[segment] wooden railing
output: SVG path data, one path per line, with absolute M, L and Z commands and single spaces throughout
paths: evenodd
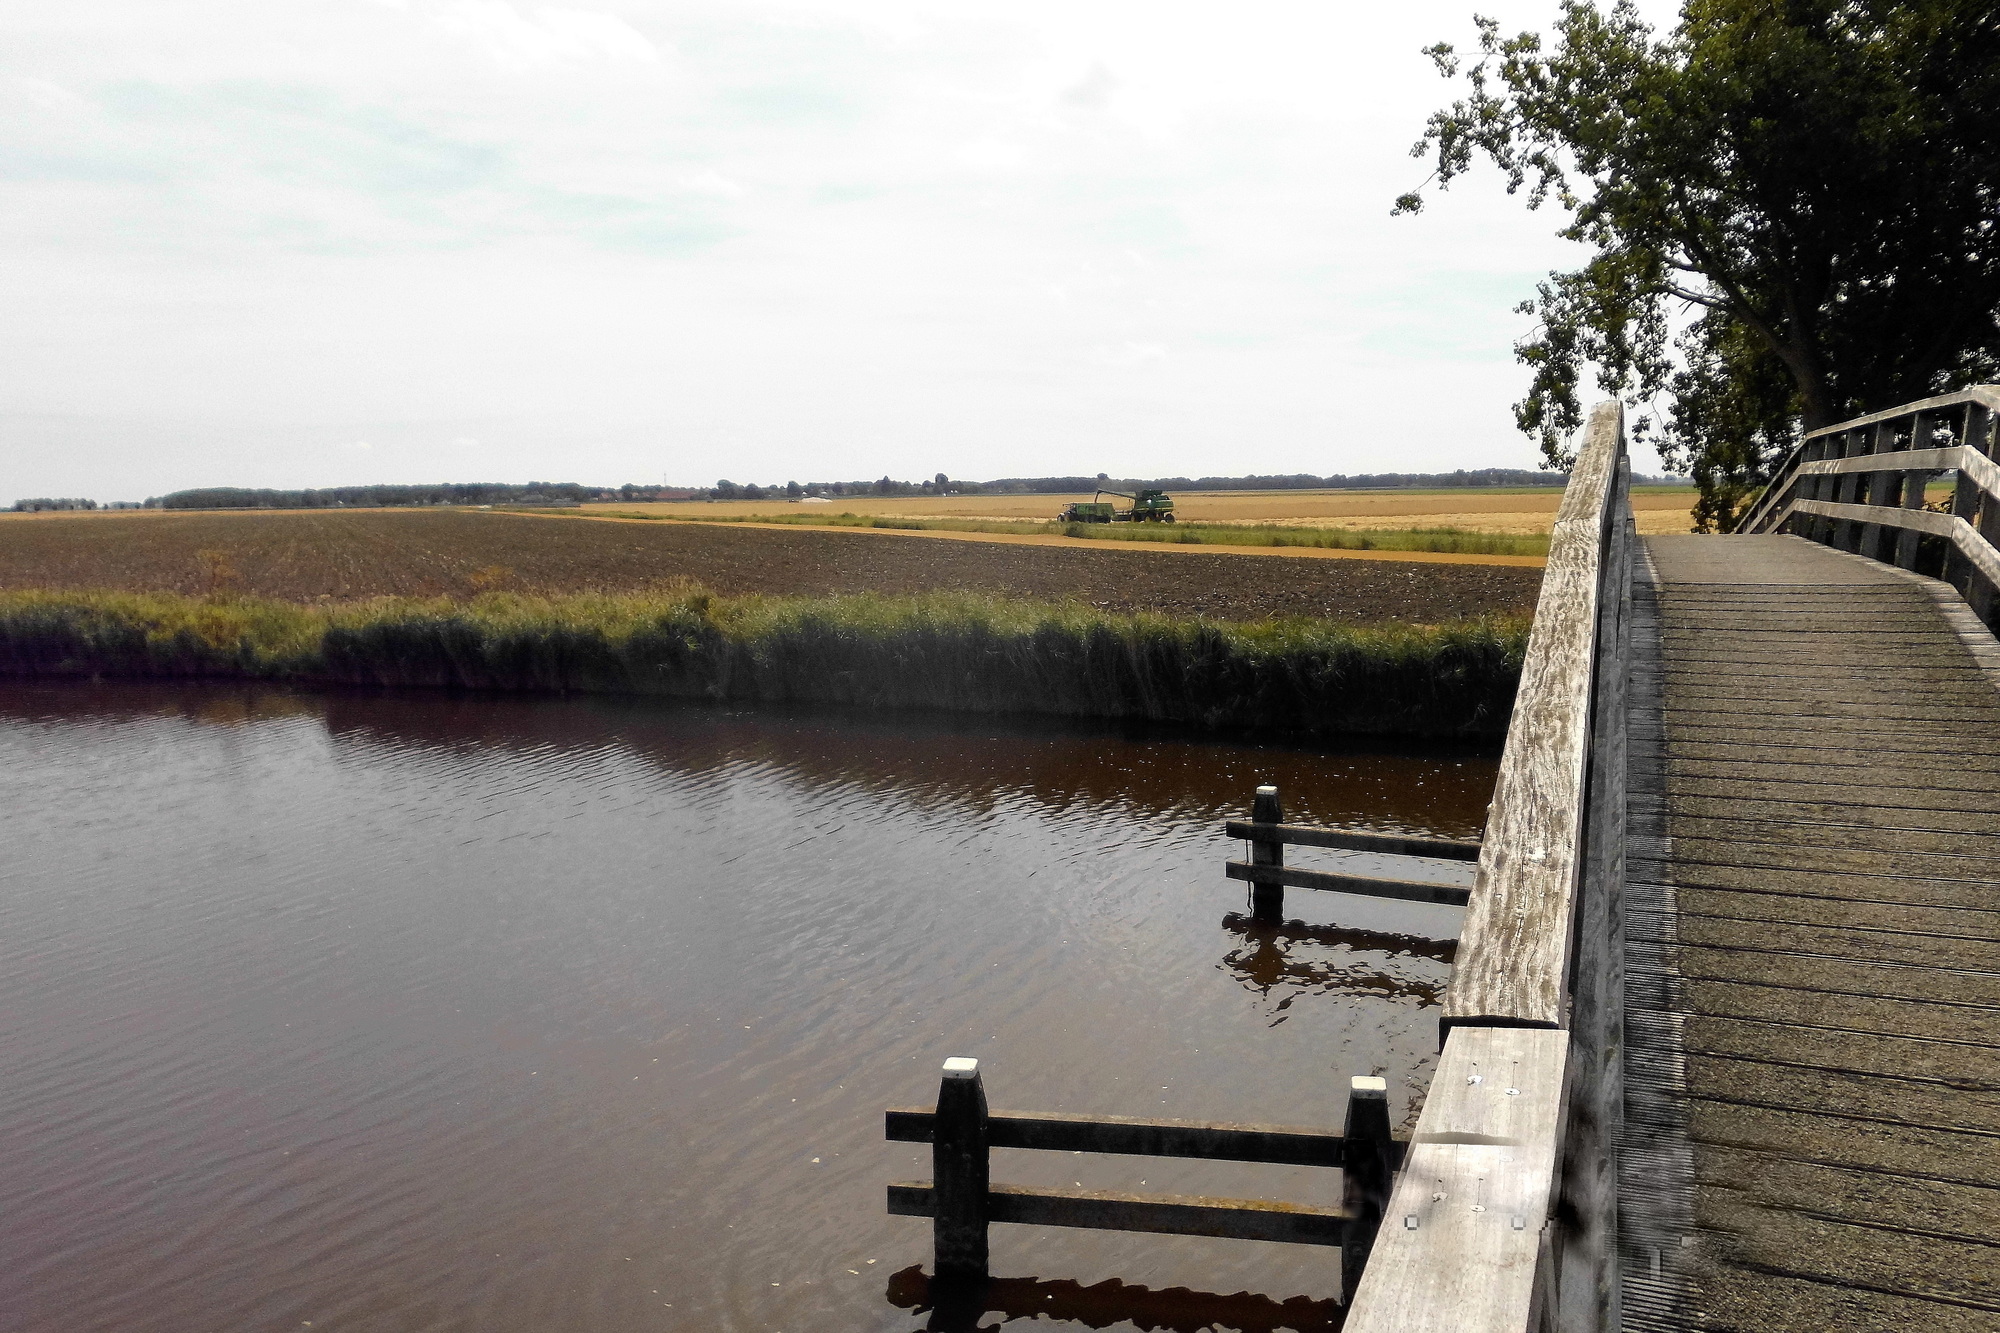
M 1385 1079 L 1373 1076 L 1353 1077 L 1343 1131 L 1139 1118 L 989 1111 L 977 1059 L 957 1057 L 945 1061 L 935 1108 L 890 1109 L 885 1115 L 885 1138 L 932 1145 L 933 1180 L 888 1185 L 889 1213 L 933 1219 L 933 1276 L 959 1285 L 987 1280 L 989 1226 L 1004 1223 L 1340 1246 L 1347 1290 L 1357 1282 L 1379 1229 L 1392 1178 L 1406 1147 L 1391 1136 Z M 1343 1206 L 1330 1209 L 1277 1201 L 1121 1193 L 994 1184 L 989 1178 L 992 1148 L 1101 1153 L 1340 1168 L 1343 1173 Z
M 1285 823 L 1278 788 L 1265 784 L 1256 788 L 1250 821 L 1227 820 L 1225 835 L 1246 840 L 1251 846 L 1251 860 L 1227 862 L 1226 877 L 1249 882 L 1252 886 L 1252 918 L 1270 924 L 1283 920 L 1285 886 L 1457 906 L 1466 904 L 1470 891 L 1460 886 L 1286 866 L 1283 847 L 1295 845 L 1367 852 L 1388 856 L 1476 862 L 1480 849 L 1476 842 L 1382 834 L 1376 832 Z
M 1622 936 L 1626 632 L 1633 544 L 1621 407 L 1613 402 L 1594 410 L 1552 534 L 1549 558 L 1442 1018 L 1444 1041 L 1433 1080 L 1345 1326 L 1347 1333 L 1521 1333 L 1542 1328 L 1606 1330 L 1619 1327 L 1616 1261 L 1616 1139 L 1621 1110 Z
M 1858 418 L 1810 433 L 1778 469 L 1768 487 L 1737 526 L 1742 533 L 1788 532 L 1954 583 L 1981 620 L 1993 625 L 2000 598 L 2000 466 L 1995 463 L 1995 427 L 2000 418 L 2000 386 L 1980 386 Z M 1929 483 L 1940 473 L 1952 476 L 1951 494 L 1934 506 L 1926 502 Z

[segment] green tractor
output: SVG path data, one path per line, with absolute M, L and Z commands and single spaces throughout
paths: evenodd
M 1059 523 L 1157 522 L 1175 522 L 1174 501 L 1165 491 L 1154 489 L 1143 489 L 1134 494 L 1098 489 L 1091 502 L 1069 504 L 1056 518 Z M 1108 494 L 1132 500 L 1132 508 L 1118 511 L 1113 503 L 1101 501 L 1097 498 Z

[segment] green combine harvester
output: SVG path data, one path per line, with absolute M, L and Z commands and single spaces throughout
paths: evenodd
M 1090 502 L 1069 504 L 1057 517 L 1057 521 L 1065 523 L 1175 522 L 1174 501 L 1165 491 L 1154 489 L 1143 489 L 1134 494 L 1098 489 Z M 1118 510 L 1112 502 L 1102 502 L 1097 498 L 1109 494 L 1134 501 L 1130 509 Z

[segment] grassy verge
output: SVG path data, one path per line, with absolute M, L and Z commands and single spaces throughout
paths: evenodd
M 648 694 L 684 698 L 1034 713 L 1173 722 L 1219 729 L 1279 730 L 1296 735 L 1384 734 L 1497 736 L 1504 732 L 1527 634 L 1523 620 L 1478 621 L 1437 627 L 1346 628 L 1310 619 L 1243 625 L 1106 613 L 1074 606 L 1005 601 L 962 594 L 820 598 L 724 598 L 691 588 L 647 595 L 535 598 L 491 593 L 468 602 L 387 599 L 316 607 L 263 599 L 98 592 L 0 592 L 0 674 L 236 678 L 322 683 Z
M 672 522 L 776 524 L 811 527 L 849 527 L 899 530 L 1054 535 L 1104 541 L 1425 552 L 1462 554 L 1546 556 L 1549 542 L 1547 534 L 1492 534 L 1447 527 L 1408 529 L 1319 529 L 1273 524 L 1133 523 L 1089 524 L 997 519 L 884 517 L 851 513 L 751 515 L 665 515 L 635 511 L 596 511 L 582 515 L 571 511 L 565 516 L 614 518 Z

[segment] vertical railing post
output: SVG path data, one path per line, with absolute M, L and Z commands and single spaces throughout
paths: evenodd
M 1856 504 L 1861 503 L 1864 474 L 1848 472 L 1840 474 L 1837 485 L 1837 498 L 1839 503 Z M 1863 525 L 1853 520 L 1840 520 L 1836 526 L 1835 546 L 1850 552 L 1859 552 Z M 1857 430 L 1851 434 L 1843 451 L 1843 458 L 1858 458 L 1871 452 L 1871 441 L 1867 433 Z
M 1394 1169 L 1386 1081 L 1378 1077 L 1353 1076 L 1343 1132 L 1343 1211 L 1349 1216 L 1342 1243 L 1343 1301 L 1351 1307 L 1393 1186 Z
M 1278 924 L 1283 920 L 1284 888 L 1281 884 L 1252 883 L 1252 919 L 1259 923 Z M 1252 823 L 1276 825 L 1283 822 L 1283 813 L 1278 788 L 1272 785 L 1260 785 L 1256 789 L 1251 816 Z M 1253 838 L 1251 844 L 1252 865 L 1282 867 L 1284 863 L 1283 843 L 1274 831 L 1268 836 Z
M 988 1273 L 988 1202 L 990 1149 L 987 1104 L 977 1059 L 954 1057 L 944 1061 L 933 1131 L 934 1231 L 934 1275 L 943 1280 L 984 1279 Z
M 1903 491 L 1901 507 L 1907 510 L 1921 510 L 1925 503 L 1925 490 L 1929 475 L 1928 471 L 1908 471 L 1903 474 Z M 1906 529 L 1901 531 L 1895 547 L 1893 563 L 1905 569 L 1915 569 L 1922 534 Z M 1910 449 L 1929 447 L 1930 420 L 1928 414 L 1918 413 L 1912 421 Z
M 1888 506 L 1895 483 L 1895 474 L 1887 472 L 1860 474 L 1857 501 L 1874 506 Z M 1864 523 L 1860 527 L 1859 553 L 1872 559 L 1881 559 L 1883 555 L 1884 531 L 1880 524 Z M 1885 424 L 1876 427 L 1868 452 L 1872 454 L 1884 453 L 1896 448 L 1896 438 L 1892 429 Z M 1891 529 L 1887 537 L 1893 543 L 1896 533 Z

